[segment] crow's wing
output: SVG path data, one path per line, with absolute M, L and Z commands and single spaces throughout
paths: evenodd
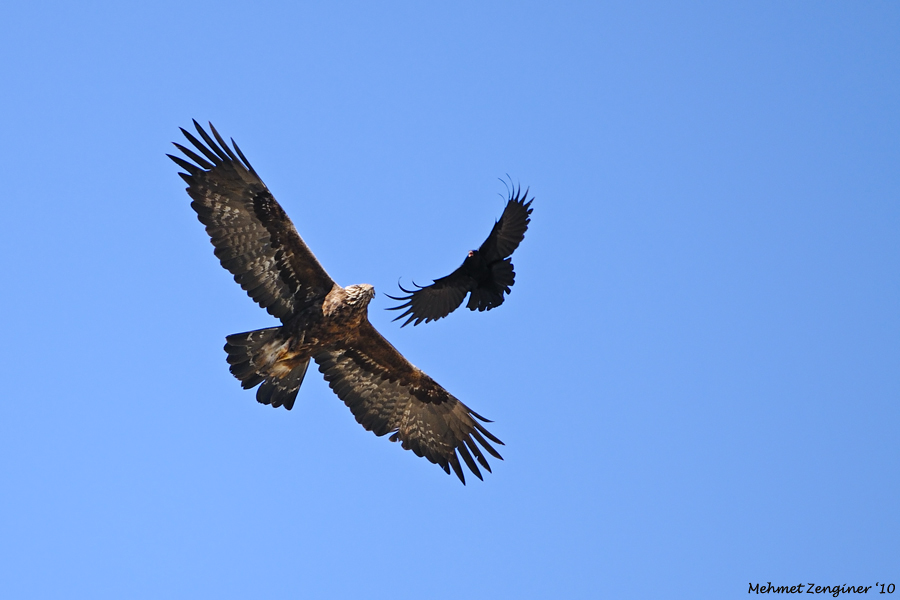
M 395 321 L 409 316 L 402 326 L 406 325 L 413 321 L 415 326 L 424 320 L 426 322 L 435 321 L 448 315 L 460 306 L 467 293 L 475 288 L 477 284 L 475 280 L 464 271 L 466 267 L 462 266 L 448 276 L 435 280 L 431 285 L 422 287 L 415 284 L 419 289 L 409 290 L 400 286 L 401 290 L 408 295 L 399 297 L 386 295 L 390 298 L 405 303 L 395 307 L 391 307 L 386 310 L 400 310 L 406 308 L 407 310 L 397 317 Z
M 509 257 L 523 240 L 530 221 L 530 215 L 533 210 L 530 206 L 533 201 L 527 198 L 528 188 L 523 195 L 520 188 L 512 192 L 505 209 L 499 220 L 495 224 L 490 234 L 478 251 L 489 263 Z

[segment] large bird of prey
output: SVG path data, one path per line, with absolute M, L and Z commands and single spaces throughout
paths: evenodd
M 332 280 L 298 234 L 295 227 L 233 140 L 231 149 L 210 123 L 213 138 L 194 120 L 201 141 L 185 129 L 181 130 L 194 149 L 174 144 L 188 159 L 167 155 L 185 171 L 179 174 L 187 184 L 192 207 L 209 235 L 220 262 L 254 301 L 282 322 L 280 326 L 227 336 L 225 348 L 230 370 L 246 390 L 258 385 L 257 401 L 291 410 L 310 361 L 315 360 L 329 385 L 363 427 L 379 436 L 392 434 L 389 439 L 455 474 L 465 484 L 459 456 L 477 477 L 482 478 L 478 465 L 491 470 L 482 450 L 503 460 L 487 440 L 503 444 L 478 421 L 489 422 L 466 406 L 411 363 L 369 324 L 366 308 L 374 296 L 374 287 L 364 284 L 341 287 Z
M 528 190 L 523 194 L 519 188 L 512 190 L 505 209 L 486 240 L 478 250 L 470 250 L 462 265 L 449 275 L 435 280 L 431 285 L 412 290 L 399 287 L 407 295 L 402 297 L 387 296 L 403 303 L 387 310 L 405 310 L 395 321 L 408 316 L 402 327 L 414 321 L 414 326 L 423 321 L 427 323 L 447 316 L 462 304 L 466 294 L 470 294 L 466 308 L 480 311 L 491 310 L 504 302 L 504 293 L 509 294 L 516 278 L 510 256 L 522 241 L 530 220 L 532 198 L 527 200 Z

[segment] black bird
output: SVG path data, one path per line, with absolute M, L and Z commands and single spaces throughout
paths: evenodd
M 420 289 L 412 290 L 399 287 L 408 296 L 389 298 L 405 303 L 387 310 L 407 309 L 395 321 L 408 316 L 402 327 L 414 321 L 414 325 L 444 318 L 460 306 L 467 293 L 471 293 L 466 307 L 472 310 L 491 310 L 504 302 L 504 293 L 509 294 L 516 278 L 510 256 L 524 238 L 530 219 L 532 199 L 528 199 L 528 188 L 523 195 L 520 187 L 511 190 L 506 208 L 488 237 L 478 250 L 470 250 L 463 264 L 451 274 L 436 280 L 431 285 L 423 287 L 413 283 Z

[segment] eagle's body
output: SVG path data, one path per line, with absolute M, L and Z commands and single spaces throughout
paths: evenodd
M 459 456 L 476 476 L 482 478 L 476 463 L 491 471 L 481 448 L 497 458 L 502 458 L 485 438 L 502 445 L 479 421 L 486 421 L 403 357 L 368 321 L 367 308 L 375 289 L 366 283 L 343 288 L 332 280 L 297 233 L 295 227 L 232 140 L 232 150 L 210 124 L 215 141 L 195 122 L 203 143 L 182 129 L 189 142 L 202 154 L 175 143 L 192 162 L 169 155 L 187 173 L 181 173 L 199 220 L 205 225 L 219 260 L 252 299 L 281 321 L 281 326 L 227 336 L 225 349 L 231 372 L 247 390 L 258 385 L 257 401 L 291 410 L 311 359 L 316 362 L 333 391 L 345 402 L 359 423 L 379 436 L 392 433 L 390 439 L 450 472 L 451 468 L 465 484 Z
M 277 407 L 283 405 L 288 409 L 293 407 L 294 400 L 310 360 L 319 354 L 341 347 L 354 345 L 364 324 L 368 324 L 367 306 L 375 294 L 373 286 L 366 284 L 341 287 L 336 284 L 324 298 L 318 299 L 295 315 L 283 326 L 228 336 L 226 350 L 232 373 L 242 381 L 243 388 L 251 388 L 263 382 L 258 394 L 259 401 Z M 265 385 L 266 375 L 272 375 L 272 383 Z

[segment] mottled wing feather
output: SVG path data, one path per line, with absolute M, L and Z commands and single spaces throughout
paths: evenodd
M 533 201 L 527 198 L 528 188 L 523 195 L 519 187 L 511 196 L 503 213 L 500 218 L 495 224 L 490 234 L 480 248 L 479 251 L 487 261 L 491 262 L 509 257 L 523 240 L 530 221 L 530 215 L 533 210 L 530 206 Z
M 459 462 L 460 456 L 475 476 L 482 478 L 476 462 L 490 472 L 490 467 L 482 450 L 501 460 L 502 458 L 487 440 L 503 444 L 478 421 L 488 421 L 470 409 L 408 361 L 368 323 L 364 322 L 355 341 L 343 347 L 317 354 L 314 358 L 330 387 L 349 408 L 356 419 L 364 428 L 380 436 L 392 433 L 391 441 L 401 441 L 402 447 L 440 466 L 449 474 L 451 467 L 464 484 L 465 478 Z
M 426 323 L 440 319 L 448 315 L 460 306 L 467 293 L 475 288 L 477 284 L 474 279 L 464 274 L 463 269 L 459 268 L 448 276 L 436 280 L 430 285 L 414 290 L 408 290 L 400 286 L 401 290 L 408 295 L 399 297 L 386 295 L 390 298 L 405 303 L 387 310 L 400 310 L 406 308 L 407 310 L 393 320 L 395 321 L 409 316 L 402 326 L 406 325 L 413 321 L 415 326 L 424 320 Z
M 233 152 L 210 123 L 215 141 L 194 121 L 195 126 L 202 141 L 183 129 L 184 135 L 196 151 L 174 144 L 193 163 L 176 156 L 168 156 L 187 172 L 179 174 L 188 184 L 187 192 L 193 200 L 191 205 L 206 228 L 222 266 L 234 275 L 234 279 L 252 299 L 274 316 L 285 322 L 300 310 L 331 290 L 334 283 L 301 238 L 286 214 L 233 141 Z

